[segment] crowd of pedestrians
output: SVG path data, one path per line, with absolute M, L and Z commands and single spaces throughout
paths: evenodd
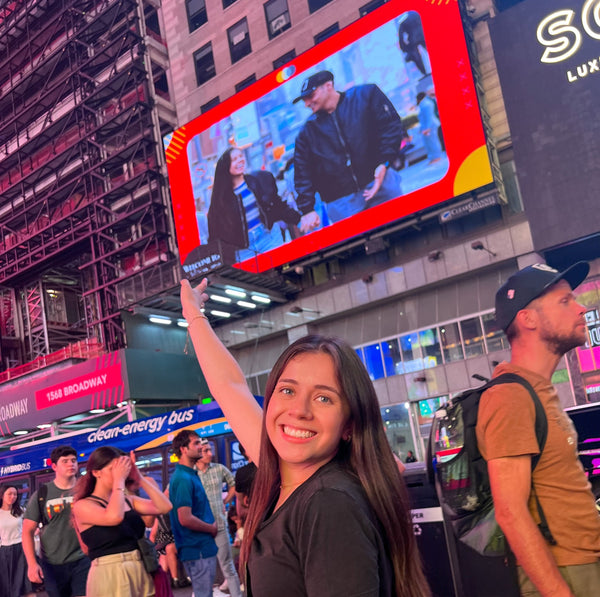
M 212 462 L 212 445 L 191 429 L 182 429 L 173 437 L 172 448 L 178 461 L 165 491 L 138 470 L 134 456 L 107 445 L 94 450 L 86 463 L 86 474 L 78 478 L 77 454 L 69 446 L 56 447 L 49 456 L 55 479 L 34 491 L 23 513 L 17 487 L 7 484 L 0 486 L 0 597 L 31 595 L 42 583 L 49 597 L 172 597 L 171 587 L 190 583 L 195 597 L 212 597 L 219 562 L 225 581 L 220 587 L 233 595 L 260 597 L 273 595 L 312 596 L 364 595 L 422 597 L 430 595 L 412 529 L 410 509 L 401 470 L 387 442 L 374 387 L 354 350 L 340 339 L 312 335 L 291 344 L 276 361 L 267 382 L 263 410 L 255 400 L 236 361 L 216 337 L 202 311 L 207 281 L 194 288 L 182 281 L 182 305 L 196 353 L 210 389 L 246 450 L 248 463 L 233 474 L 222 465 Z M 600 592 L 600 521 L 577 455 L 575 432 L 562 411 L 550 377 L 563 353 L 585 341 L 584 308 L 575 301 L 572 290 L 587 276 L 588 264 L 579 264 L 561 273 L 538 263 L 512 276 L 496 295 L 496 315 L 513 348 L 512 363 L 499 365 L 497 374 L 512 366 L 531 379 L 544 405 L 552 435 L 532 476 L 530 462 L 537 449 L 531 413 L 523 409 L 521 391 L 484 393 L 477 434 L 489 471 L 498 520 L 516 556 L 522 596 L 549 595 L 580 597 Z M 530 515 L 532 490 L 544 504 L 553 538 L 548 545 Z M 506 425 L 523 428 L 513 442 Z M 546 494 L 555 495 L 556 507 L 546 500 Z M 578 505 L 567 517 L 569 502 Z M 161 568 L 154 547 L 163 555 Z M 542 478 L 537 470 L 549 470 Z
M 34 492 L 23 511 L 17 486 L 0 485 L 0 597 L 31 597 L 41 591 L 52 597 L 173 597 L 172 588 L 190 587 L 196 597 L 212 596 L 218 558 L 225 581 L 220 587 L 232 595 L 242 596 L 241 584 L 234 562 L 231 545 L 238 536 L 237 554 L 243 533 L 240 523 L 230 537 L 228 532 L 226 508 L 236 497 L 236 483 L 233 474 L 221 464 L 212 462 L 212 445 L 194 432 L 184 429 L 175 436 L 172 449 L 179 460 L 168 485 L 163 492 L 153 479 L 139 473 L 133 452 L 128 455 L 109 445 L 93 450 L 86 464 L 86 474 L 78 477 L 77 453 L 69 446 L 59 446 L 51 452 L 49 460 L 55 479 L 42 485 Z M 144 552 L 150 542 L 158 555 L 156 570 L 149 570 Z M 251 478 L 242 475 L 241 512 L 248 503 Z M 150 499 L 138 496 L 141 489 Z M 224 482 L 227 488 L 224 499 L 222 492 Z

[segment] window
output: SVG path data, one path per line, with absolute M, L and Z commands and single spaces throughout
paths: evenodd
M 205 0 L 186 0 L 186 9 L 190 34 L 208 21 L 207 16 Z
M 253 74 L 248 77 L 235 85 L 235 89 L 236 93 L 239 92 L 245 88 L 252 84 L 256 81 L 256 76 L 257 75 Z
M 363 347 L 367 370 L 372 381 L 384 377 L 384 371 L 380 344 L 374 344 Z
M 161 490 L 163 487 L 163 479 L 162 468 L 163 456 L 161 451 L 137 454 L 136 466 L 142 471 L 144 476 L 152 478 Z M 140 487 L 140 492 L 142 497 L 148 499 L 147 493 Z
M 355 351 L 357 355 L 363 364 L 365 364 L 365 361 L 362 348 L 356 348 Z
M 457 323 L 444 324 L 440 329 L 441 342 L 442 344 L 444 359 L 446 363 L 464 359 L 461 341 Z
M 423 359 L 423 368 L 429 368 L 442 364 L 442 353 L 437 328 L 432 328 L 419 332 L 419 343 L 421 348 Z
M 387 0 L 371 0 L 371 1 L 359 8 L 359 13 L 361 17 L 362 17 L 383 5 Z
M 218 95 L 201 106 L 200 111 L 201 109 L 201 114 L 203 114 L 216 106 L 220 103 L 220 99 Z
M 244 18 L 228 29 L 227 32 L 229 43 L 230 52 L 232 64 L 238 61 L 252 51 L 251 46 L 247 20 L 244 16 Z
M 264 374 L 259 374 L 257 379 L 259 388 L 259 394 L 260 396 L 264 396 L 266 387 L 266 385 L 268 378 L 269 373 L 262 373 Z
M 202 85 L 216 75 L 216 71 L 214 61 L 211 42 L 210 42 L 198 50 L 194 54 L 194 59 L 197 82 L 198 86 Z
M 236 0 L 222 0 L 223 9 L 225 9 L 232 5 L 232 4 L 236 2 Z
M 333 35 L 339 31 L 339 24 L 337 22 L 327 28 L 314 36 L 315 45 L 323 41 L 329 37 Z
M 273 70 L 277 70 L 292 60 L 296 57 L 296 52 L 294 48 L 283 55 L 276 59 L 273 63 Z
M 399 338 L 403 364 L 403 373 L 408 373 L 417 371 L 423 368 L 423 361 L 421 357 L 418 334 L 416 333 L 411 333 L 402 336 Z
M 328 4 L 332 0 L 308 0 L 309 9 L 310 13 L 312 13 L 319 9 Z
M 407 402 L 402 404 L 386 407 L 381 409 L 381 413 L 387 438 L 393 452 L 404 462 L 406 458 L 408 450 L 411 450 L 415 455 L 419 454 L 416 448 L 418 444 L 414 436 L 410 420 L 411 418 L 411 405 Z
M 479 318 L 475 317 L 470 319 L 464 320 L 460 322 L 466 358 L 484 354 L 485 350 L 481 325 Z
M 386 376 L 391 376 L 399 374 L 403 372 L 401 355 L 397 339 L 393 339 L 381 343 Z
M 291 27 L 291 23 L 287 0 L 270 0 L 264 4 L 265 16 L 266 17 L 269 39 L 272 39 L 284 31 Z
M 432 398 L 419 401 L 417 406 L 418 406 L 417 420 L 421 437 L 426 441 L 430 433 L 432 423 L 435 411 L 440 407 L 447 402 L 447 396 L 442 396 L 440 397 Z
M 498 327 L 495 320 L 494 313 L 488 313 L 482 316 L 484 331 L 487 347 L 487 351 L 490 352 L 507 349 L 509 348 L 509 344 L 505 334 Z

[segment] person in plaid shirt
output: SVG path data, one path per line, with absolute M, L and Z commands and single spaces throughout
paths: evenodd
M 226 585 L 232 597 L 242 597 L 239 578 L 233 560 L 227 526 L 225 504 L 229 503 L 235 496 L 235 482 L 232 473 L 222 464 L 212 462 L 213 454 L 210 442 L 203 438 L 201 442 L 201 458 L 196 464 L 198 474 L 207 495 L 211 509 L 218 527 L 218 532 L 214 539 L 218 548 L 217 557 L 225 579 Z M 228 492 L 224 500 L 222 496 L 223 483 L 227 484 Z

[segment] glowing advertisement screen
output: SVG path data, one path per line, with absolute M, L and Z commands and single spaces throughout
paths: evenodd
M 164 141 L 181 262 L 187 276 L 199 275 L 226 264 L 255 273 L 281 266 L 493 182 L 479 109 L 457 1 L 432 5 L 418 0 L 392 0 L 166 137 Z
M 525 210 L 528 214 L 535 250 L 542 251 L 588 237 L 598 235 L 598 186 L 600 182 L 600 120 L 597 115 L 600 95 L 600 0 L 527 0 L 501 13 L 488 22 L 512 137 L 516 167 Z

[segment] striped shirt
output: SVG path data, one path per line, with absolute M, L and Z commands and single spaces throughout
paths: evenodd
M 244 207 L 247 225 L 249 234 L 254 228 L 260 227 L 261 223 L 259 209 L 254 195 L 244 180 L 240 185 L 234 188 L 234 191 L 240 198 Z

